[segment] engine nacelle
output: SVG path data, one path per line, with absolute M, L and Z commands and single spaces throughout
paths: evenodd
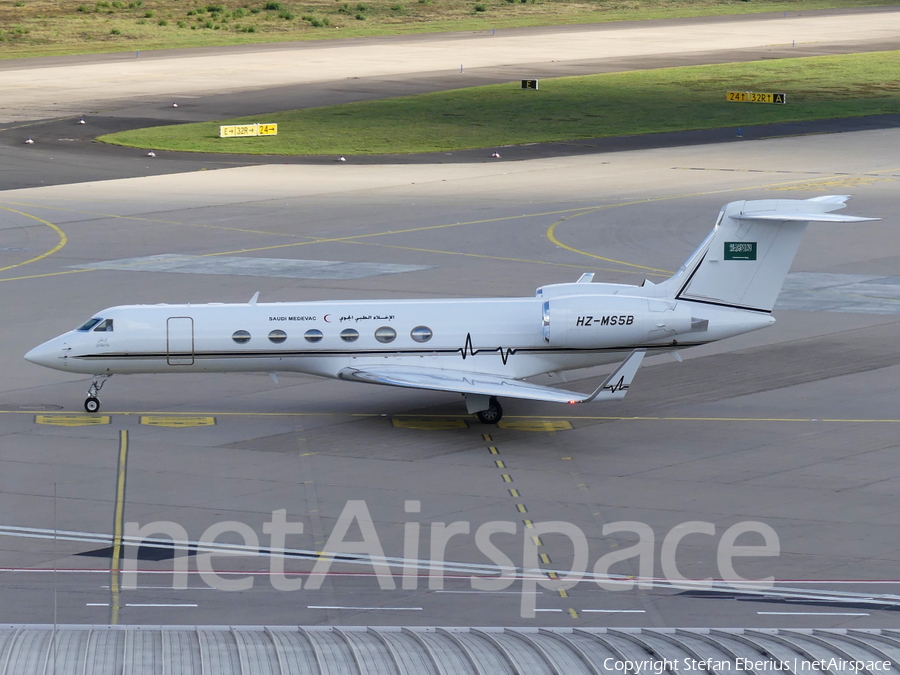
M 545 342 L 553 346 L 575 348 L 601 348 L 637 345 L 668 339 L 674 339 L 676 335 L 691 332 L 691 312 L 682 304 L 672 301 L 635 297 L 600 295 L 579 295 L 575 296 L 552 298 L 543 304 L 543 335 Z

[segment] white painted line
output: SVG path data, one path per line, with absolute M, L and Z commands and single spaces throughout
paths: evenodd
M 382 263 L 367 263 L 336 261 L 265 258 L 232 256 L 219 256 L 214 265 L 208 257 L 178 254 L 159 254 L 149 256 L 97 262 L 72 266 L 81 269 L 103 269 L 152 272 L 216 274 L 303 279 L 344 280 L 355 280 L 390 274 L 431 269 L 432 265 L 413 265 Z
M 837 612 L 776 612 L 758 611 L 757 614 L 762 615 L 781 615 L 804 616 L 870 616 L 869 613 Z
M 175 603 L 171 604 L 163 603 L 126 603 L 126 607 L 197 607 L 197 604 L 179 604 Z
M 646 610 L 627 610 L 605 609 L 584 609 L 579 611 L 590 613 L 590 612 L 597 613 L 646 613 Z
M 308 609 L 323 609 L 327 610 L 331 609 L 344 610 L 383 610 L 406 611 L 423 611 L 423 608 L 419 607 L 367 607 L 345 606 L 308 606 Z
M 561 612 L 564 610 L 560 609 L 536 609 L 533 611 L 538 612 Z
M 86 603 L 86 606 L 104 607 L 108 607 L 110 603 Z
M 854 585 L 877 584 L 900 584 L 900 580 L 892 579 L 885 579 L 883 580 L 784 580 L 773 582 L 776 584 L 792 583 L 793 584 L 812 584 L 816 585 L 825 584 L 850 584 Z
M 497 595 L 495 594 L 526 595 L 534 595 L 543 594 L 543 591 L 529 591 L 525 592 L 513 591 L 494 591 L 472 590 L 462 590 L 458 591 L 446 590 L 439 590 L 435 593 L 462 594 L 490 594 Z
M 209 586 L 198 586 L 188 587 L 187 589 L 175 588 L 171 586 L 131 586 L 126 590 L 157 590 L 180 591 L 211 590 L 219 590 Z M 110 590 L 110 585 L 102 585 L 100 588 L 104 590 Z M 170 570 L 169 574 L 171 574 Z

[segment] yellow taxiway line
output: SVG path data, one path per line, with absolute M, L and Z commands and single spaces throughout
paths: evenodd
M 59 237 L 58 243 L 51 249 L 31 259 L 18 263 L 0 268 L 0 272 L 27 265 L 50 256 L 57 252 L 65 246 L 68 240 L 66 234 L 56 225 L 37 216 L 6 207 L 0 206 L 0 209 L 32 219 L 54 230 Z
M 110 566 L 110 585 L 112 598 L 110 622 L 113 626 L 117 624 L 120 607 L 120 588 L 119 569 L 122 556 L 126 480 L 127 474 L 128 440 L 128 430 L 119 430 L 119 447 L 115 504 L 113 534 L 113 547 Z

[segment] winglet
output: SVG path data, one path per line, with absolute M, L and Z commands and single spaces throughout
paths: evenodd
M 249 302 L 250 305 L 256 305 L 259 297 L 260 293 L 258 290 L 252 297 Z
M 573 400 L 569 403 L 585 403 L 596 399 L 603 400 L 619 400 L 623 399 L 645 356 L 646 350 L 638 349 L 633 351 L 623 363 L 619 365 L 593 393 L 580 400 Z

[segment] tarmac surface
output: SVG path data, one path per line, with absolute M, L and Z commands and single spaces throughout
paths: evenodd
M 496 162 L 371 165 L 196 165 L 174 161 L 161 175 L 136 176 L 110 163 L 120 178 L 0 191 L 0 270 L 4 323 L 0 398 L 0 603 L 5 621 L 20 623 L 451 625 L 897 627 L 900 542 L 898 399 L 900 316 L 894 291 L 900 255 L 898 190 L 900 130 L 873 130 Z M 80 412 L 89 379 L 41 369 L 20 358 L 28 349 L 112 305 L 146 302 L 241 302 L 259 290 L 263 300 L 531 295 L 536 287 L 596 271 L 598 280 L 631 283 L 665 278 L 708 233 L 722 204 L 735 199 L 806 198 L 824 194 L 854 194 L 849 213 L 883 218 L 875 223 L 812 226 L 804 239 L 774 328 L 683 353 L 686 362 L 649 358 L 622 404 L 567 407 L 507 400 L 501 427 L 478 425 L 456 395 L 385 388 L 292 375 L 168 375 L 115 377 L 104 388 L 99 416 Z M 242 536 L 224 531 L 210 564 L 230 581 L 248 576 L 253 586 L 239 591 L 217 590 L 197 572 L 200 556 L 190 556 L 187 589 L 173 589 L 169 551 L 124 546 L 124 560 L 138 559 L 137 589 L 122 588 L 115 542 L 128 523 L 174 522 L 194 544 L 218 522 L 241 523 L 265 550 L 259 555 L 233 555 Z M 632 558 L 612 565 L 612 573 L 657 577 L 650 588 L 603 589 L 590 578 L 570 588 L 553 588 L 552 573 L 565 574 L 574 559 L 567 537 L 530 528 L 551 521 L 569 523 L 585 533 L 589 565 L 636 542 L 633 533 L 604 531 L 604 525 L 625 521 L 647 524 L 656 540 L 650 574 Z M 687 530 L 674 555 L 679 573 L 690 579 L 725 577 L 716 555 L 726 529 L 748 521 L 764 523 L 778 536 L 778 555 L 736 558 L 735 573 L 748 578 L 776 578 L 768 592 L 676 582 L 663 563 L 663 541 Z M 335 546 L 334 525 L 352 500 L 364 501 L 397 586 L 384 591 L 368 559 Z M 121 260 L 163 255 L 250 258 L 255 276 L 122 269 Z M 494 592 L 472 587 L 470 577 L 494 570 L 473 533 L 493 520 L 515 529 L 490 541 L 529 577 Z M 379 264 L 383 273 L 362 278 L 298 279 L 278 275 L 288 260 Z M 288 535 L 286 568 L 303 590 L 274 589 L 278 561 L 265 525 L 280 508 L 304 532 Z M 49 185 L 78 165 L 75 152 L 53 173 L 50 161 L 21 166 Z M 589 390 L 605 370 L 573 372 L 567 387 Z M 340 555 L 326 575 L 310 575 L 323 550 Z M 442 556 L 440 523 L 459 523 Z M 715 535 L 689 533 L 693 521 L 713 523 Z M 538 610 L 533 618 L 522 614 L 523 597 Z M 353 525 L 346 540 L 372 535 Z M 749 535 L 738 544 L 760 546 L 763 537 Z M 534 565 L 522 558 L 536 544 Z M 419 522 L 419 547 L 410 537 Z

